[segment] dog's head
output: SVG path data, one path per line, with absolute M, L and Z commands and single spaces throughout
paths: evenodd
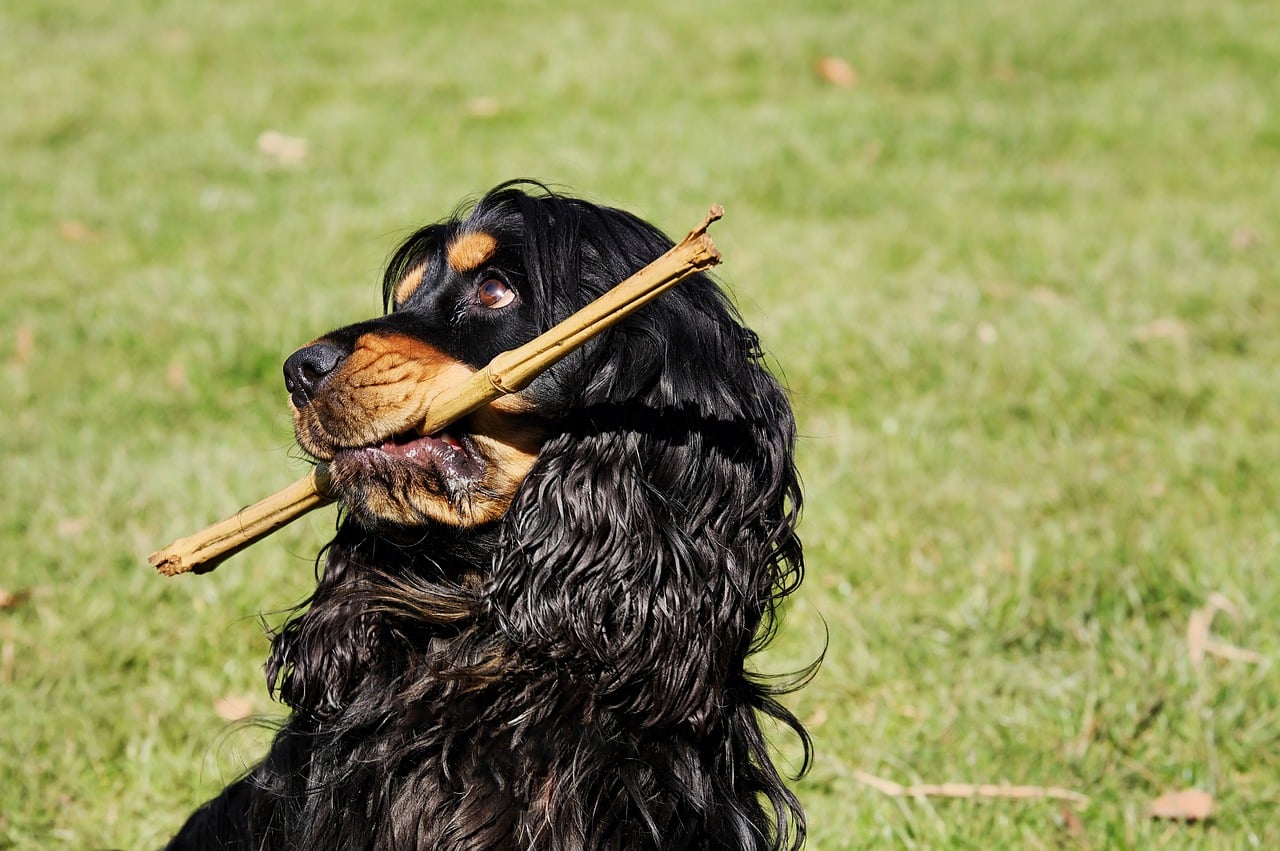
M 383 284 L 387 315 L 334 330 L 294 353 L 283 367 L 298 440 L 305 452 L 329 464 L 334 490 L 362 523 L 418 526 L 430 523 L 472 527 L 494 522 L 504 513 L 551 430 L 569 408 L 583 378 L 567 375 L 582 368 L 580 358 L 551 371 L 522 392 L 496 401 L 437 433 L 427 434 L 420 428 L 436 394 L 479 369 L 500 352 L 528 341 L 665 251 L 671 244 L 657 231 L 629 214 L 543 193 L 529 195 L 516 185 L 504 185 L 487 194 L 467 213 L 422 229 L 406 240 L 392 258 Z
M 548 259 L 530 253 L 538 238 L 519 209 L 520 194 L 510 189 L 489 195 L 467 216 L 429 226 L 412 235 L 396 252 L 387 271 L 384 288 L 387 315 L 334 330 L 293 354 L 283 369 L 299 444 L 309 455 L 328 462 L 334 489 L 356 518 L 366 525 L 419 526 L 430 523 L 469 527 L 495 522 L 505 511 L 547 435 L 546 405 L 540 405 L 535 389 L 501 399 L 437 433 L 426 434 L 421 426 L 437 394 L 484 366 L 495 355 L 537 335 L 569 300 L 549 287 L 542 268 Z
M 489 405 L 433 435 L 419 428 L 435 394 L 487 364 L 495 355 L 532 339 L 659 256 L 673 244 L 663 233 L 629 213 L 554 194 L 537 185 L 504 183 L 461 214 L 412 234 L 395 252 L 383 283 L 387 314 L 333 331 L 293 354 L 284 366 L 299 443 L 306 452 L 329 463 L 334 488 L 354 524 L 376 533 L 387 528 L 489 530 L 492 562 L 484 568 L 487 604 L 514 632 L 571 653 L 642 666 L 646 655 L 680 653 L 711 629 L 717 642 L 689 654 L 688 682 L 696 681 L 694 656 L 724 673 L 742 663 L 761 623 L 799 579 L 801 555 L 794 529 L 801 495 L 792 456 L 795 429 L 785 392 L 763 366 L 756 336 L 742 324 L 713 279 L 696 274 L 561 361 L 519 393 Z M 643 638 L 651 645 L 639 654 L 630 642 Z M 692 687 L 671 700 L 697 699 Z
M 574 312 L 667 250 L 673 243 L 652 226 L 626 212 L 551 194 L 535 184 L 505 184 L 488 193 L 466 212 L 413 233 L 393 255 L 384 280 L 385 315 L 334 330 L 295 352 L 283 366 L 297 438 L 304 452 L 329 464 L 333 490 L 361 524 L 415 527 L 434 523 L 466 528 L 493 523 L 504 514 L 548 437 L 561 431 L 568 416 L 594 406 L 598 416 L 621 415 L 616 405 L 635 401 L 666 373 L 675 375 L 684 361 L 712 370 L 715 354 L 702 351 L 708 314 L 725 312 L 714 284 L 700 275 L 650 309 L 550 370 L 518 394 L 504 397 L 432 435 L 421 427 L 435 395 L 471 375 L 499 353 L 522 344 Z M 744 328 L 739 347 L 754 348 L 754 338 Z M 719 383 L 706 375 L 692 382 Z

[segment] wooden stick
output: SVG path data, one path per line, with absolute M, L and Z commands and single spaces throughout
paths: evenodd
M 212 571 L 224 560 L 310 511 L 333 501 L 328 493 L 329 477 L 327 465 L 321 463 L 300 480 L 193 535 L 178 539 L 163 549 L 151 554 L 149 561 L 162 574 L 169 576 L 187 572 L 204 573 Z
M 456 386 L 443 390 L 434 400 L 419 431 L 425 434 L 436 433 L 452 422 L 506 394 L 517 392 L 527 386 L 535 377 L 595 335 L 628 316 L 687 277 L 719 264 L 721 257 L 706 229 L 723 215 L 723 208 L 714 204 L 705 219 L 677 245 L 609 291 L 532 341 L 495 357 L 489 364 Z M 310 474 L 282 490 L 193 535 L 179 539 L 151 555 L 148 560 L 162 575 L 171 576 L 186 572 L 205 573 L 214 570 L 222 561 L 313 509 L 332 502 L 327 467 L 320 463 Z
M 1053 799 L 1069 801 L 1079 804 L 1087 804 L 1089 800 L 1087 796 L 1074 791 L 1057 787 L 956 783 L 903 785 L 856 769 L 852 774 L 855 779 L 891 797 L 993 798 L 1023 800 L 1038 799 Z

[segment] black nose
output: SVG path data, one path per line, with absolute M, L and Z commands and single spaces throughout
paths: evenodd
M 286 387 L 296 407 L 302 407 L 308 403 L 325 378 L 346 358 L 345 350 L 323 341 L 305 347 L 293 353 L 286 361 L 283 368 Z

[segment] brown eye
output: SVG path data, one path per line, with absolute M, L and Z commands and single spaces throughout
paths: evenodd
M 496 278 L 492 278 L 485 281 L 478 290 L 478 301 L 487 308 L 496 309 L 507 306 L 515 299 L 515 292 L 504 282 Z

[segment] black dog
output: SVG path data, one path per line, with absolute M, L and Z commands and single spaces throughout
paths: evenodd
M 752 675 L 743 663 L 773 636 L 775 609 L 802 579 L 802 551 L 794 528 L 802 498 L 793 461 L 794 422 L 784 391 L 762 365 L 758 343 L 708 276 L 694 276 L 554 367 L 525 390 L 432 435 L 416 429 L 438 389 L 547 329 L 671 247 L 668 238 L 631 214 L 554 194 L 537 184 L 503 184 L 459 216 L 416 232 L 395 252 L 384 281 L 387 315 L 331 332 L 290 356 L 284 369 L 300 446 L 328 464 L 344 511 L 314 593 L 273 639 L 266 679 L 292 713 L 262 763 L 194 814 L 169 847 L 259 849 L 798 849 L 805 833 L 803 812 L 773 764 L 757 716 L 768 715 L 795 730 L 809 754 L 809 736 L 775 695 L 794 686 Z

